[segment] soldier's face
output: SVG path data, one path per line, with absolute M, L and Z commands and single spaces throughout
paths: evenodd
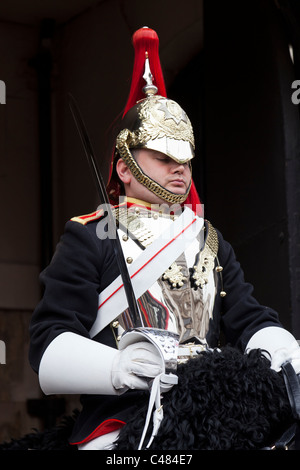
M 188 163 L 180 164 L 176 162 L 165 154 L 154 150 L 146 149 L 138 149 L 133 152 L 135 159 L 145 174 L 150 178 L 169 191 L 176 194 L 181 195 L 187 192 L 191 179 L 191 171 Z M 151 203 L 160 203 L 165 201 L 162 200 L 134 178 L 128 169 L 128 167 L 126 172 L 124 165 L 127 166 L 123 161 L 119 160 L 117 167 L 122 167 L 121 174 L 119 172 L 119 178 L 124 182 L 126 196 L 144 200 Z

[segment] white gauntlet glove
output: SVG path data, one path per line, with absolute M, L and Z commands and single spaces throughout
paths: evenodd
M 92 340 L 70 332 L 65 332 L 56 337 L 50 344 L 44 353 L 39 367 L 39 379 L 42 390 L 46 394 L 90 394 L 119 395 L 130 389 L 136 389 L 145 390 L 149 389 L 148 382 L 161 374 L 164 379 L 164 365 L 163 360 L 157 348 L 151 342 L 137 342 L 129 345 L 122 350 L 118 350 Z M 166 389 L 172 388 L 167 379 Z
M 149 379 L 151 380 L 163 372 L 164 368 L 162 363 L 162 359 L 156 347 L 148 341 L 142 341 L 128 345 L 125 349 L 119 351 L 114 359 L 112 367 L 112 383 L 115 389 L 121 394 L 130 389 L 149 390 Z
M 260 330 L 253 335 L 249 341 L 246 348 L 246 352 L 252 349 L 261 349 L 266 351 L 269 353 L 271 361 L 271 368 L 277 372 L 281 370 L 281 365 L 285 362 L 290 362 L 295 370 L 296 374 L 300 374 L 300 348 L 294 336 L 289 332 L 283 328 L 279 327 L 267 327 Z

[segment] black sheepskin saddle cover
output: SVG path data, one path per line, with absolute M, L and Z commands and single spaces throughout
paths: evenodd
M 270 369 L 270 361 L 258 350 L 254 350 L 247 354 L 242 354 L 232 347 L 226 347 L 221 350 L 211 350 L 203 352 L 186 363 L 178 366 L 178 385 L 173 387 L 169 392 L 164 394 L 162 400 L 164 415 L 159 431 L 151 446 L 151 450 L 193 450 L 197 449 L 208 450 L 242 450 L 261 449 L 272 445 L 292 423 L 293 418 L 282 374 Z M 122 429 L 117 442 L 117 449 L 137 449 L 144 426 L 148 403 L 141 409 L 137 409 L 131 420 Z M 149 433 L 144 442 L 146 446 L 150 436 Z M 152 431 L 152 422 L 148 430 Z
M 285 430 L 290 428 L 294 421 L 282 373 L 277 373 L 270 369 L 270 361 L 257 349 L 246 355 L 226 345 L 222 350 L 211 350 L 203 352 L 186 363 L 177 365 L 178 384 L 162 396 L 164 416 L 157 435 L 149 450 L 255 450 L 272 446 Z M 77 446 L 69 446 L 68 441 L 76 416 L 65 418 L 59 426 L 43 432 L 34 431 L 20 439 L 0 445 L 0 450 L 76 450 Z M 116 444 L 116 450 L 129 450 L 138 448 L 145 422 L 148 405 L 147 398 L 144 405 L 131 414 L 131 418 L 121 431 Z M 151 422 L 149 432 L 144 441 L 146 446 L 153 427 Z

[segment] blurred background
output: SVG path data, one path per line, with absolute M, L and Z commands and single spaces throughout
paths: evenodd
M 206 216 L 234 247 L 245 273 L 246 280 L 254 284 L 257 300 L 277 310 L 284 325 L 300 340 L 300 140 L 299 105 L 292 103 L 293 83 L 300 78 L 300 6 L 298 0 L 250 0 L 225 2 L 221 0 L 154 0 L 147 2 L 132 0 L 26 0 L 12 0 L 0 2 L 0 78 L 6 85 L 6 103 L 0 106 L 0 339 L 2 347 L 0 370 L 0 442 L 20 437 L 34 428 L 41 430 L 56 423 L 62 415 L 71 413 L 78 405 L 78 396 L 45 397 L 40 390 L 37 378 L 28 364 L 28 328 L 32 312 L 40 298 L 39 273 L 49 262 L 67 220 L 74 216 L 91 212 L 100 204 L 68 104 L 68 92 L 75 96 L 84 117 L 104 179 L 108 177 L 114 123 L 122 111 L 128 96 L 134 56 L 130 37 L 139 27 L 148 26 L 156 30 L 160 39 L 160 55 L 169 97 L 178 101 L 190 117 L 194 126 L 197 150 L 193 166 L 193 177 L 205 208 Z

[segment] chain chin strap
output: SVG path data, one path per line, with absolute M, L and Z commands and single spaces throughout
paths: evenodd
M 128 147 L 137 145 L 137 140 L 134 134 L 127 129 L 123 129 L 118 135 L 116 143 L 116 147 L 121 157 L 126 164 L 130 170 L 135 179 L 149 190 L 154 194 L 165 201 L 172 204 L 179 204 L 183 203 L 186 199 L 189 193 L 191 185 L 191 181 L 188 189 L 186 193 L 182 195 L 178 195 L 167 190 L 161 186 L 145 174 L 140 167 L 136 161 L 133 157 Z

